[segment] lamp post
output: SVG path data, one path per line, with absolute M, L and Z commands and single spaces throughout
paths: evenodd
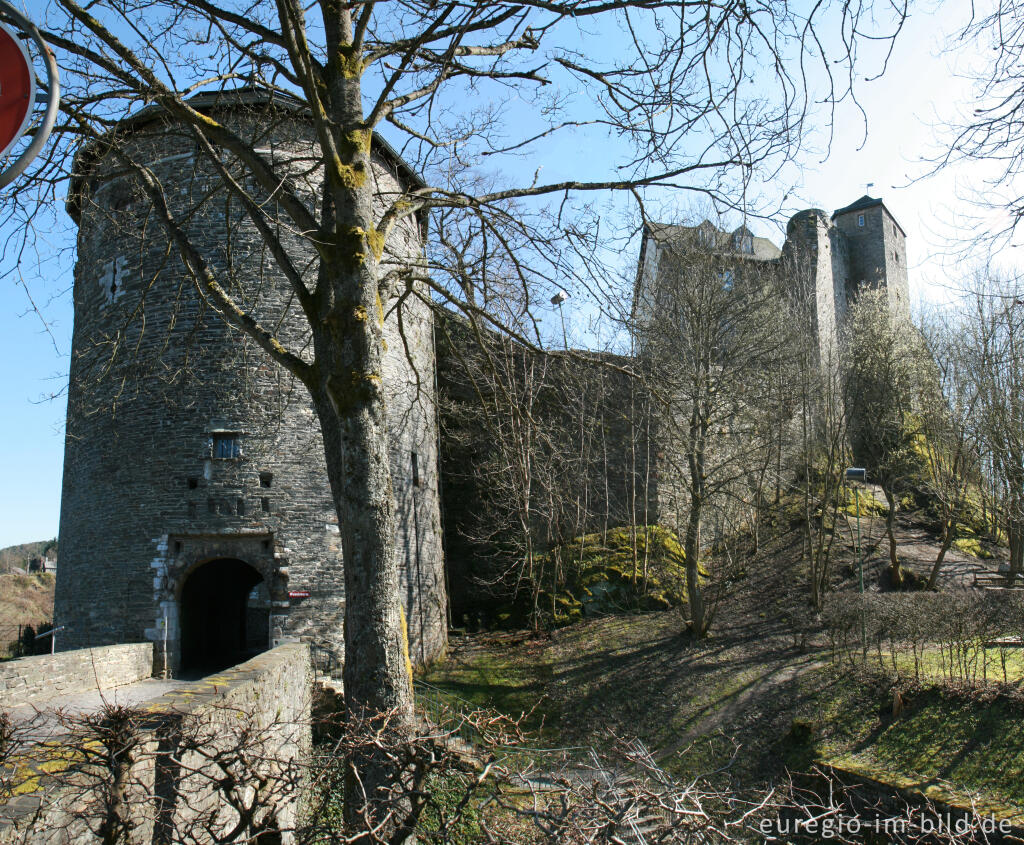
M 860 484 L 866 480 L 866 472 L 864 468 L 851 467 L 846 469 L 845 475 L 848 482 L 860 482 L 854 485 L 856 506 L 856 514 L 857 536 L 856 549 L 858 556 L 859 590 L 861 598 L 861 624 L 862 658 L 866 663 L 867 644 L 866 639 L 866 626 L 864 600 L 863 554 L 861 541 L 859 495 Z
M 563 290 L 559 290 L 550 300 L 552 304 L 557 306 L 560 314 L 561 323 L 563 335 L 563 348 L 567 350 L 567 337 L 564 316 L 564 312 L 562 308 L 563 303 L 569 299 L 569 294 Z

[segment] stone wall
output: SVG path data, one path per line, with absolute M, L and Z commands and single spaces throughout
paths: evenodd
M 909 314 L 909 286 L 906 259 L 905 234 L 880 200 L 876 204 L 837 213 L 834 219 L 835 226 L 842 233 L 849 246 L 849 295 L 854 295 L 859 287 L 885 287 L 891 309 Z
M 108 690 L 153 676 L 154 646 L 149 642 L 143 642 L 61 652 L 50 655 L 31 656 L 0 663 L 0 711 L 37 703 L 57 697 L 99 690 Z
M 653 446 L 651 400 L 638 380 L 621 371 L 631 363 L 625 358 L 582 351 L 545 353 L 528 350 L 517 342 L 487 334 L 488 358 L 462 318 L 442 312 L 437 317 L 438 382 L 442 441 L 441 465 L 445 547 L 455 621 L 489 603 L 507 600 L 519 581 L 521 557 L 517 557 L 523 533 L 515 501 L 522 486 L 509 469 L 519 461 L 518 448 L 527 446 L 532 464 L 533 503 L 531 525 L 538 554 L 581 535 L 626 525 L 658 522 L 658 483 Z M 515 403 L 520 413 L 514 417 L 508 403 Z
M 18 746 L 18 735 L 4 747 L 14 773 L 7 803 L 0 807 L 0 843 L 43 845 L 101 842 L 100 828 L 116 816 L 126 824 L 128 843 L 208 842 L 235 826 L 240 817 L 230 805 L 255 806 L 245 841 L 292 842 L 307 778 L 311 733 L 312 669 L 307 645 L 290 642 L 234 668 L 146 703 L 144 710 L 125 713 L 114 709 L 100 727 L 84 725 L 62 731 L 58 745 Z M 98 755 L 88 767 L 76 766 L 77 749 L 122 748 L 121 753 Z

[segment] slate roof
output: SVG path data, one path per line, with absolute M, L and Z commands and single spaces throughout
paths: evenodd
M 760 260 L 773 260 L 781 257 L 781 251 L 770 239 L 754 236 L 744 225 L 731 232 L 720 230 L 707 219 L 695 227 L 668 224 L 648 223 L 646 229 L 658 244 L 671 248 L 676 245 L 691 248 L 701 246 L 719 253 Z M 752 252 L 739 249 L 740 242 L 745 236 L 750 239 Z
M 868 195 L 864 195 L 853 203 L 837 210 L 833 212 L 832 217 L 833 222 L 838 216 L 852 212 L 859 211 L 879 206 L 882 207 L 900 230 L 902 234 L 906 237 L 906 233 L 893 214 L 885 205 L 882 199 L 878 198 L 873 198 Z

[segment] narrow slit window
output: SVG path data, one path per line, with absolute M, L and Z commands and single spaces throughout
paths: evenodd
M 261 497 L 261 510 L 266 513 L 269 513 L 271 508 L 270 505 L 270 499 L 267 497 Z
M 244 516 L 246 513 L 246 509 L 245 502 L 244 498 L 238 498 L 236 502 L 236 514 L 239 516 Z
M 858 226 L 860 227 L 864 227 L 865 223 L 865 217 L 863 214 L 859 214 L 861 215 L 858 215 Z
M 414 487 L 420 487 L 420 480 L 418 460 L 418 454 L 414 451 L 411 455 L 412 481 Z

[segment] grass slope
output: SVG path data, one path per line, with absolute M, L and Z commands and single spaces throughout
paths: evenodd
M 1024 768 L 1024 724 L 1021 706 L 1005 700 L 957 699 L 929 689 L 921 693 L 897 719 L 876 719 L 874 726 L 856 741 L 825 756 L 827 761 L 845 770 L 924 793 L 935 799 L 966 805 L 975 802 L 982 811 L 1024 822 L 1024 783 L 1020 776 Z M 872 720 L 866 719 L 861 727 L 871 726 Z
M 8 644 L 17 638 L 19 625 L 35 625 L 52 620 L 53 612 L 55 575 L 39 573 L 30 575 L 10 574 L 0 575 L 0 656 L 8 655 Z
M 611 735 L 641 738 L 666 768 L 681 776 L 707 773 L 728 764 L 738 783 L 758 783 L 789 769 L 802 770 L 818 759 L 895 784 L 929 790 L 937 797 L 981 796 L 982 802 L 1006 816 L 1024 812 L 1024 720 L 1019 707 L 1003 700 L 963 702 L 931 692 L 914 694 L 900 718 L 892 719 L 892 684 L 873 667 L 833 665 L 822 637 L 799 649 L 791 632 L 793 618 L 806 611 L 806 574 L 800 561 L 797 536 L 774 538 L 746 568 L 749 576 L 733 585 L 721 605 L 712 638 L 695 642 L 685 631 L 679 610 L 584 620 L 537 637 L 523 632 L 493 633 L 455 639 L 449 660 L 433 668 L 427 679 L 456 696 L 515 715 L 534 707 L 530 722 L 546 746 L 606 745 Z M 869 558 L 872 574 L 885 566 L 882 554 Z M 1020 685 L 1020 660 L 1009 660 Z M 836 573 L 850 568 L 850 561 L 839 558 Z M 1001 678 L 993 664 L 989 677 Z M 852 561 L 852 544 L 843 554 Z

